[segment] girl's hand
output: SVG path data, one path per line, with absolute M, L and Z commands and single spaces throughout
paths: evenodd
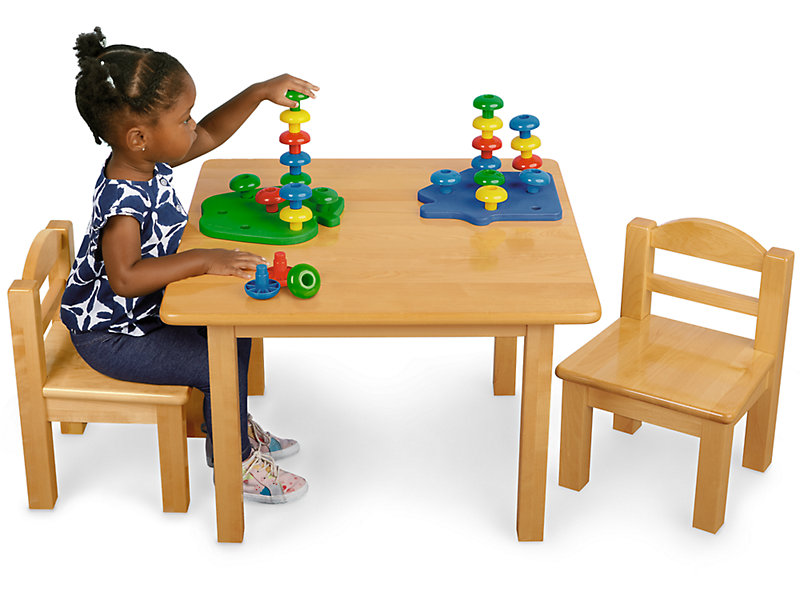
M 288 74 L 284 74 L 259 84 L 262 86 L 262 98 L 279 105 L 293 108 L 298 106 L 298 102 L 287 99 L 285 95 L 288 90 L 294 90 L 302 93 L 312 98 L 316 98 L 314 92 L 319 90 L 319 87 L 301 79 L 295 77 Z
M 204 249 L 198 251 L 203 253 L 207 274 L 222 275 L 230 275 L 248 279 L 252 278 L 252 272 L 256 270 L 257 265 L 266 263 L 265 258 L 251 253 L 238 250 L 216 249 Z

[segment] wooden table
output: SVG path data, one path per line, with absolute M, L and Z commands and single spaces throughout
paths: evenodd
M 419 337 L 479 336 L 494 337 L 494 393 L 502 396 L 515 394 L 516 338 L 524 335 L 517 518 L 518 540 L 543 540 L 543 534 L 554 323 L 592 323 L 600 318 L 599 302 L 558 165 L 545 159 L 543 168 L 554 176 L 564 215 L 558 222 L 508 222 L 479 227 L 457 220 L 421 219 L 416 191 L 428 184 L 430 173 L 440 168 L 467 169 L 469 160 L 349 160 L 314 160 L 307 170 L 316 186 L 332 187 L 346 200 L 341 226 L 331 229 L 320 227 L 319 235 L 307 243 L 290 246 L 267 246 L 207 238 L 198 231 L 201 201 L 211 195 L 228 191 L 228 181 L 238 173 L 255 173 L 265 186 L 276 183 L 285 170 L 276 160 L 210 160 L 203 165 L 189 212 L 189 222 L 178 251 L 201 247 L 240 247 L 263 255 L 271 261 L 274 250 L 286 250 L 291 264 L 309 262 L 321 272 L 322 288 L 314 298 L 304 301 L 284 292 L 267 301 L 252 300 L 244 293 L 242 279 L 209 275 L 178 281 L 167 286 L 161 309 L 162 320 L 173 325 L 207 325 L 215 444 L 217 526 L 219 541 L 241 542 L 244 530 L 241 482 L 236 338 L 241 337 Z

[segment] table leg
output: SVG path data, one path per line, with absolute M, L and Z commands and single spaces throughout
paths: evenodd
M 215 486 L 218 542 L 242 542 L 244 533 L 244 520 L 241 475 L 241 444 L 238 401 L 237 348 L 234 328 L 226 326 L 208 326 L 209 365 L 211 389 L 211 406 L 215 472 Z
M 522 378 L 520 438 L 517 521 L 517 532 L 519 541 L 543 541 L 550 401 L 554 325 L 527 325 L 525 337 Z
M 515 395 L 516 366 L 517 342 L 517 337 L 496 337 L 494 347 L 494 366 L 493 383 L 495 395 Z

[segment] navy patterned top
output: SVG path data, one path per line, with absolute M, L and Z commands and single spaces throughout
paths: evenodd
M 106 272 L 100 245 L 101 230 L 111 216 L 124 215 L 135 217 L 140 223 L 142 257 L 158 257 L 175 253 L 187 221 L 187 216 L 172 187 L 172 170 L 167 164 L 157 163 L 151 181 L 135 181 L 107 179 L 103 168 L 95 186 L 92 219 L 77 255 L 62 298 L 61 318 L 66 327 L 74 332 L 103 331 L 140 336 L 162 325 L 159 315 L 163 289 L 141 297 L 129 298 L 116 295 L 111 288 Z

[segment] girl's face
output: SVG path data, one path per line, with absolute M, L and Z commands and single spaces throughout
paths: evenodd
M 161 112 L 156 123 L 151 130 L 144 156 L 157 162 L 163 162 L 170 164 L 181 160 L 189 151 L 197 137 L 195 130 L 196 124 L 190 114 L 195 102 L 196 94 L 196 89 L 191 77 L 186 73 L 183 90 L 171 107 Z

